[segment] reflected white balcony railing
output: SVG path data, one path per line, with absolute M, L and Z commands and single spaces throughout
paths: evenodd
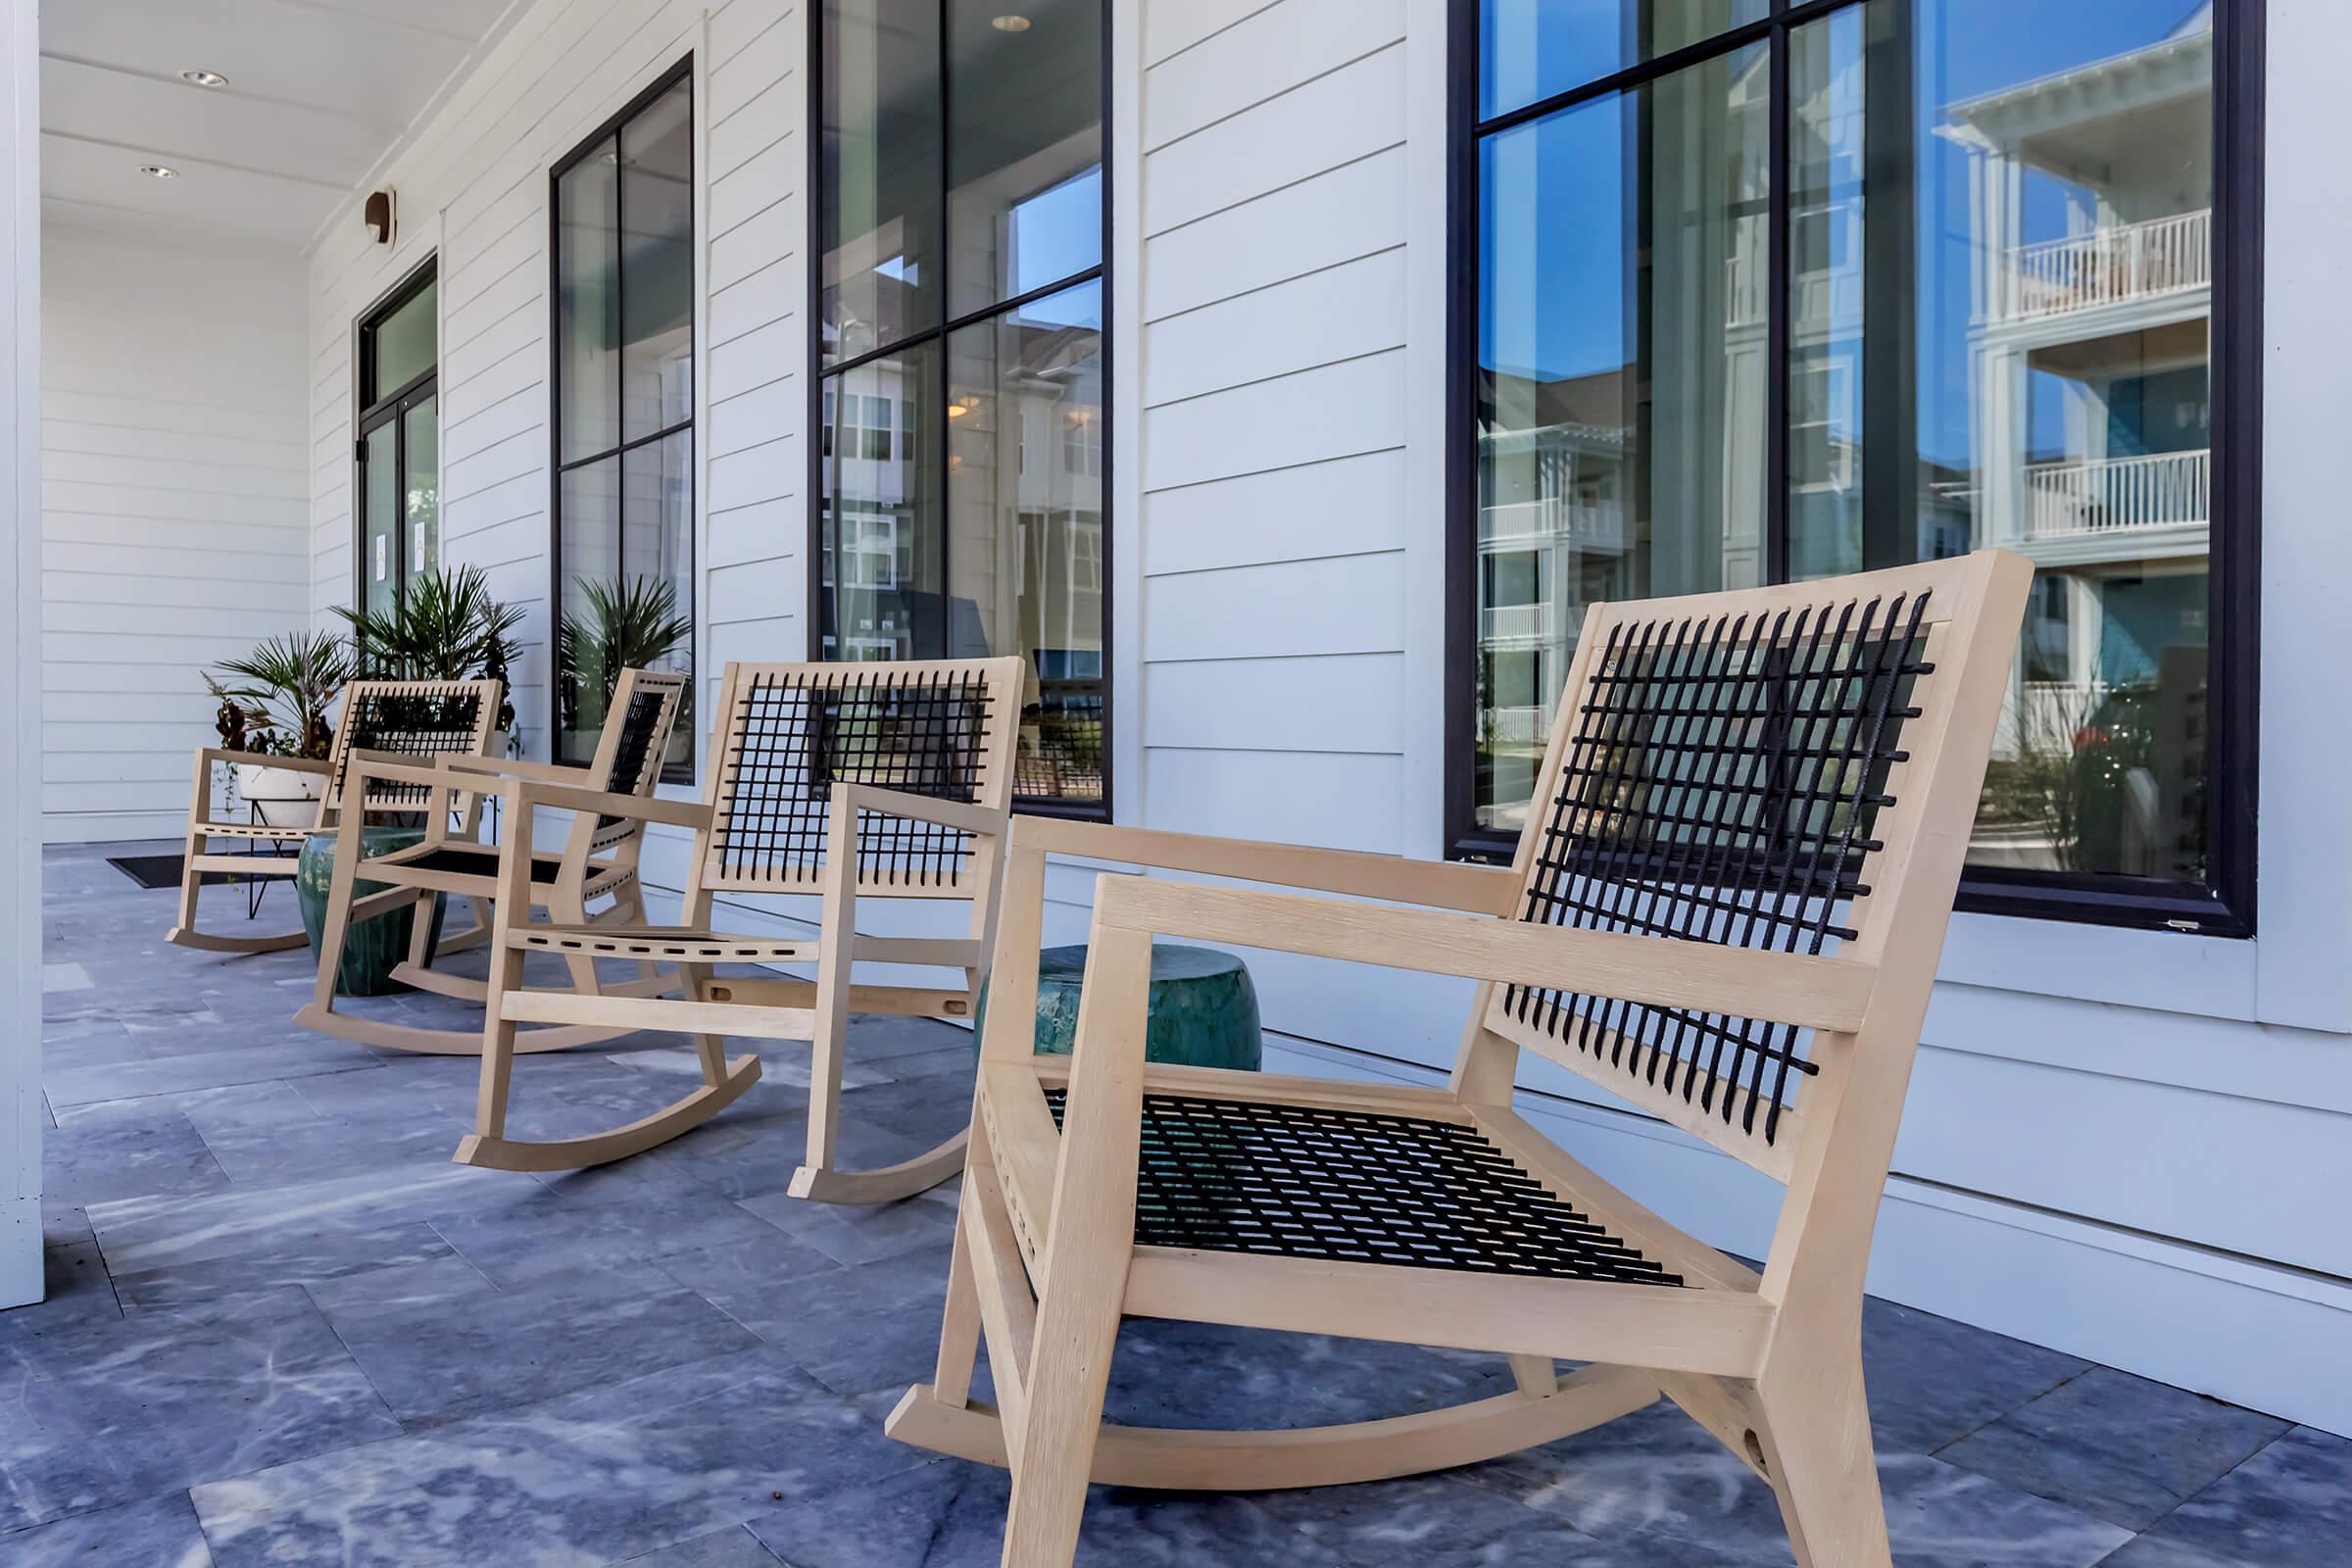
M 2026 538 L 2041 539 L 2103 534 L 2125 529 L 2206 522 L 2209 516 L 2210 452 L 2202 450 L 2082 462 L 2033 464 L 2026 468 Z
M 1581 549 L 1619 553 L 1625 549 L 1624 510 L 1620 502 L 1574 503 L 1556 494 L 1531 501 L 1492 504 L 1481 510 L 1479 545 L 1483 552 L 1564 543 Z
M 1481 643 L 1490 646 L 1505 642 L 1520 642 L 1543 639 L 1556 627 L 1557 619 L 1553 606 L 1547 603 L 1481 607 Z
M 1544 706 L 1486 708 L 1480 716 L 1480 737 L 1482 744 L 1520 748 L 1543 745 L 1547 738 L 1552 719 L 1552 712 Z
M 2102 227 L 2089 232 L 2012 248 L 2005 273 L 2004 297 L 1995 303 L 1993 315 L 2012 319 L 2039 317 L 2208 287 L 2211 281 L 2211 213 L 2208 209 L 2138 222 Z

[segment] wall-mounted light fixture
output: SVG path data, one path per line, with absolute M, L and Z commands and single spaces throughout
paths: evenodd
M 1009 33 L 1018 33 L 1028 30 L 1032 24 L 1028 18 L 1016 14 L 999 15 L 992 19 L 992 25 L 998 30 Z
M 396 222 L 395 193 L 388 189 L 371 192 L 367 198 L 364 207 L 364 220 L 375 243 L 389 246 L 394 241 Z

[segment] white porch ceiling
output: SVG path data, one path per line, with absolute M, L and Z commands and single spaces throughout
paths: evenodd
M 167 242 L 174 235 L 305 246 L 422 112 L 455 83 L 475 51 L 497 34 L 514 8 L 507 0 L 46 0 L 40 16 L 43 221 Z M 181 79 L 182 71 L 219 72 L 229 85 L 207 89 Z M 162 180 L 139 172 L 149 163 L 172 168 L 179 177 Z

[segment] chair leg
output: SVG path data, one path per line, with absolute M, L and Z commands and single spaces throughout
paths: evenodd
M 1002 1562 L 1004 1568 L 1054 1568 L 1074 1562 L 1125 1288 L 1127 1250 L 1083 1260 L 1075 1249 L 1054 1249 L 1039 1306 L 1028 1387 L 1019 1424 L 1009 1433 L 1011 1495 Z
M 564 958 L 574 991 L 581 995 L 596 995 L 601 992 L 594 957 L 566 954 Z M 588 920 L 584 903 L 576 897 L 550 903 L 550 917 L 560 924 L 585 925 Z
M 506 941 L 504 929 L 494 925 L 486 996 L 475 1123 L 476 1139 L 503 1139 L 510 1095 L 516 1025 L 505 1017 L 505 998 L 518 983 L 522 956 Z
M 318 967 L 315 985 L 314 1005 L 321 1011 L 331 1011 L 356 891 L 358 861 L 362 854 L 362 842 L 356 830 L 339 832 L 334 866 L 329 888 L 320 942 Z M 361 817 L 355 810 L 350 819 L 356 825 Z
M 827 888 L 822 916 L 812 1029 L 809 1098 L 804 1173 L 825 1173 L 834 1166 L 856 941 L 855 884 L 846 884 Z
M 700 1065 L 706 1084 L 714 1086 L 722 1082 L 728 1070 L 723 1036 L 697 1033 L 694 1038 Z M 707 1002 L 711 977 L 711 965 L 682 962 L 677 966 L 682 993 L 687 1000 L 697 1003 Z
M 933 1396 L 959 1408 L 967 1403 L 982 1332 L 977 1280 L 967 1227 L 976 1223 L 970 1176 L 967 1170 L 953 1247 L 949 1281 L 933 1383 Z
M 1857 1348 L 1843 1354 L 1840 1366 L 1815 1369 L 1810 1375 L 1765 1380 L 1757 1389 L 1758 1427 L 1746 1437 L 1749 1460 L 1759 1462 L 1776 1493 L 1798 1568 L 1891 1568 L 1892 1562 Z

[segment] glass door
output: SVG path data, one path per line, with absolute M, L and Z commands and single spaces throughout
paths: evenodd
M 427 261 L 360 320 L 358 331 L 359 405 L 356 490 L 358 496 L 356 603 L 373 613 L 396 608 L 414 578 L 437 564 L 439 550 L 437 355 L 437 292 L 434 263 Z

